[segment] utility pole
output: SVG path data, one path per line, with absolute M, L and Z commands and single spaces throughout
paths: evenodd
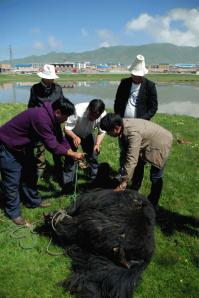
M 9 50 L 10 62 L 11 70 L 13 66 L 13 58 L 12 51 L 12 47 L 13 46 L 9 45 Z

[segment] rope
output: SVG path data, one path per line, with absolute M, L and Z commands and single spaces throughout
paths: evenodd
M 71 216 L 67 214 L 66 210 L 65 210 L 62 209 L 55 213 L 55 214 L 52 218 L 51 223 L 52 229 L 56 232 L 57 232 L 56 227 L 57 223 L 59 223 L 59 221 L 62 221 L 64 217 L 72 218 L 71 217 Z M 47 246 L 46 251 L 49 255 L 53 256 L 57 256 L 64 255 L 64 252 L 60 253 L 51 252 L 49 249 L 50 246 L 52 241 L 52 237 L 51 237 Z
M 13 229 L 13 225 L 9 225 L 11 226 L 6 227 L 1 230 L 0 229 L 0 234 L 10 230 L 11 229 Z
M 74 191 L 72 195 L 70 195 L 70 198 L 73 203 L 77 202 L 76 201 L 77 196 L 78 182 L 78 176 L 79 162 L 76 162 L 75 174 L 74 181 Z
M 76 165 L 75 176 L 75 183 L 74 192 L 73 201 L 76 200 L 77 196 L 77 192 L 78 182 L 78 172 L 79 164 L 77 161 Z
M 29 250 L 34 248 L 35 246 L 36 248 L 35 244 L 37 239 L 36 236 L 33 237 L 32 235 L 37 235 L 36 234 L 38 233 L 34 232 L 34 227 L 38 222 L 42 222 L 42 219 L 36 221 L 31 224 L 26 225 L 15 228 L 14 229 L 12 228 L 10 233 L 9 236 L 14 239 L 19 240 L 19 246 L 24 249 Z M 25 246 L 22 242 L 22 239 L 28 239 L 28 234 L 30 234 L 31 232 L 31 238 L 32 240 L 34 239 L 34 245 L 29 246 Z M 20 235 L 17 235 L 17 232 L 23 229 L 24 229 L 29 232 L 28 233 Z
M 76 203 L 77 194 L 78 184 L 78 173 L 79 167 L 83 169 L 87 167 L 87 162 L 85 161 L 77 161 L 76 164 L 74 182 L 74 191 L 73 195 L 70 196 L 70 198 L 75 205 Z M 71 216 L 69 216 L 65 210 L 62 209 L 57 212 L 56 212 L 51 221 L 51 225 L 53 230 L 56 232 L 57 232 L 56 228 L 56 224 L 60 221 L 65 217 L 71 218 Z M 55 253 L 50 251 L 49 248 L 51 244 L 52 240 L 52 236 L 47 246 L 46 251 L 49 255 L 53 256 L 57 256 L 65 254 L 63 253 Z
M 33 244 L 29 246 L 25 246 L 22 242 L 22 239 L 19 240 L 19 246 L 23 249 L 28 250 L 32 249 L 36 247 L 37 238 L 35 235 L 33 238 L 31 233 L 31 238 L 33 242 Z M 33 234 L 35 234 L 34 232 Z
M 67 214 L 68 213 L 64 210 L 62 209 L 58 211 L 57 211 L 53 217 L 52 216 L 51 225 L 52 227 L 55 232 L 57 231 L 55 226 L 57 226 L 55 225 L 65 217 L 71 218 L 71 216 Z
M 34 248 L 36 244 L 29 246 L 24 246 L 21 241 L 25 239 L 29 236 L 25 234 L 20 235 L 16 235 L 20 230 L 25 229 L 31 233 L 36 234 L 33 230 L 34 225 L 37 223 L 42 221 L 42 219 L 40 220 L 27 225 L 16 227 L 15 226 L 14 230 L 12 225 L 1 230 L 0 229 L 0 234 L 6 232 L 8 232 L 9 236 L 14 239 L 19 240 L 19 246 L 23 249 L 29 250 Z M 81 169 L 85 169 L 88 165 L 86 161 L 82 161 L 80 162 L 76 162 L 75 176 L 74 191 L 73 195 L 69 197 L 72 199 L 72 202 L 76 203 L 77 194 L 78 190 L 78 174 L 79 166 Z M 71 218 L 66 212 L 66 211 L 61 209 L 54 215 L 51 221 L 51 225 L 54 231 L 56 232 L 56 227 L 57 222 L 63 219 L 63 217 L 67 216 Z M 52 236 L 47 246 L 46 251 L 48 254 L 54 256 L 62 255 L 65 253 L 54 253 L 49 251 L 49 247 L 50 247 L 52 240 Z M 4 221 L 0 215 L 0 221 L 4 222 Z M 33 241 L 36 242 L 36 240 Z
M 9 235 L 11 238 L 16 239 L 21 239 L 26 237 L 24 233 L 24 235 L 20 235 L 19 237 L 19 235 L 15 236 L 15 235 L 19 230 L 26 229 L 26 231 L 28 227 L 25 225 L 24 226 L 20 226 L 16 228 L 12 229 Z
M 0 231 L 0 233 L 7 232 L 10 237 L 16 240 L 18 240 L 19 247 L 26 250 L 30 250 L 36 247 L 37 238 L 37 234 L 38 233 L 34 232 L 34 226 L 39 222 L 43 222 L 43 220 L 41 219 L 39 220 L 32 223 L 32 224 L 16 227 L 13 228 L 13 225 L 11 225 Z M 62 220 L 65 215 L 66 217 L 66 215 L 64 210 L 59 210 L 54 216 L 51 223 L 52 225 L 53 230 L 56 231 L 56 230 L 55 226 L 58 221 Z M 49 248 L 51 244 L 52 240 L 52 236 L 47 246 L 46 251 L 49 255 L 54 256 L 64 255 L 64 252 L 60 253 L 55 253 L 50 251 Z M 27 239 L 29 234 L 31 234 L 31 239 L 32 239 L 34 243 L 33 244 L 28 246 L 23 243 L 24 240 Z M 17 235 L 18 232 L 22 230 L 26 230 L 26 233 L 25 233 L 21 235 Z M 34 237 L 32 236 L 35 235 Z M 55 220 L 55 224 L 54 222 Z
M 64 252 L 60 253 L 51 252 L 49 249 L 50 246 L 52 241 L 52 237 L 51 237 L 47 246 L 46 251 L 49 255 L 53 256 L 57 256 L 64 255 Z
M 76 203 L 77 194 L 78 182 L 78 175 L 79 165 L 81 169 L 82 168 L 85 168 L 87 165 L 85 161 L 81 161 L 81 165 L 80 162 L 76 162 L 75 174 L 74 185 L 74 191 L 73 195 L 70 196 L 70 198 L 72 201 L 72 202 Z M 65 210 L 62 209 L 57 212 L 56 212 L 51 221 L 51 225 L 53 230 L 56 232 L 56 224 L 60 221 L 65 217 L 71 218 L 71 216 L 69 216 Z M 59 256 L 64 254 L 64 252 L 60 253 L 51 252 L 49 249 L 50 246 L 52 242 L 52 237 L 51 237 L 47 246 L 46 251 L 49 255 L 54 256 Z

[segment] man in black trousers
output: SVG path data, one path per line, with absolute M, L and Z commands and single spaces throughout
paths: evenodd
M 121 80 L 120 84 L 118 87 L 114 104 L 114 112 L 123 118 L 139 118 L 149 120 L 154 116 L 158 108 L 157 93 L 155 83 L 151 81 L 144 77 L 148 72 L 148 70 L 145 65 L 145 58 L 141 55 L 137 55 L 132 65 L 128 68 L 131 73 L 131 76 L 127 78 Z M 145 163 L 143 160 L 139 159 L 138 163 L 134 172 L 132 188 L 138 191 L 141 186 L 144 174 L 144 167 Z M 120 163 L 121 165 L 122 153 L 121 153 Z M 120 146 L 121 149 L 121 143 Z
M 62 87 L 58 84 L 53 81 L 58 78 L 59 78 L 56 74 L 54 65 L 45 64 L 42 70 L 36 74 L 42 79 L 39 83 L 33 85 L 30 91 L 30 96 L 28 104 L 28 108 L 44 106 L 42 105 L 47 101 L 51 102 L 51 103 L 64 96 L 63 95 Z M 38 142 L 35 146 L 35 155 L 37 163 L 37 174 L 39 179 L 43 174 L 46 166 L 45 153 L 45 148 L 42 142 Z M 54 176 L 61 185 L 62 183 L 62 167 L 61 158 L 57 156 L 53 155 L 54 165 Z

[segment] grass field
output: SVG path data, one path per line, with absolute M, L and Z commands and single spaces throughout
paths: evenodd
M 134 298 L 199 298 L 199 196 L 198 192 L 199 176 L 199 169 L 198 165 L 199 159 L 199 120 L 191 117 L 159 114 L 154 117 L 153 121 L 168 129 L 173 133 L 174 141 L 171 153 L 165 171 L 165 181 L 164 188 L 160 202 L 161 208 L 155 229 L 156 241 L 156 247 L 155 254 L 149 266 L 144 273 L 142 280 L 135 293 Z M 18 229 L 5 217 L 2 208 L 0 210 L 0 298 L 57 298 L 72 297 L 61 288 L 57 283 L 70 274 L 70 259 L 65 256 L 51 256 L 46 251 L 49 241 L 47 237 L 34 234 L 28 229 Z M 61 197 L 59 185 L 47 174 L 46 179 L 39 179 L 39 189 L 43 198 L 52 203 L 48 211 L 63 208 L 70 203 L 71 196 Z M 101 162 L 108 161 L 113 169 L 117 170 L 119 153 L 117 140 L 106 136 L 102 147 L 102 151 L 99 158 Z M 0 104 L 0 125 L 25 108 L 23 104 Z M 37 222 L 34 226 L 40 226 L 43 210 L 35 209 L 27 209 L 22 207 L 23 216 L 31 222 Z M 141 193 L 148 194 L 150 186 L 148 176 L 150 167 L 147 167 Z M 52 244 L 50 248 L 52 252 L 62 253 L 62 249 Z M 77 182 L 85 185 L 86 181 L 82 176 Z M 50 166 L 52 163 L 51 156 L 48 152 L 47 156 Z M 179 145 L 179 140 L 189 141 Z M 1 193 L 0 201 L 3 202 L 3 194 Z
M 113 74 L 109 73 L 87 74 L 84 73 L 80 74 L 61 74 L 59 75 L 59 79 L 57 79 L 57 82 L 64 83 L 62 82 L 69 81 L 73 81 L 98 80 L 107 80 L 118 81 L 122 79 L 123 78 L 130 76 L 131 75 L 127 73 L 125 74 Z M 199 85 L 199 75 L 191 74 L 148 74 L 146 77 L 156 82 L 180 83 L 187 83 L 195 85 Z M 25 74 L 0 74 L 0 83 L 13 82 L 24 82 L 22 81 L 36 82 L 38 81 L 38 77 L 35 73 L 35 75 Z

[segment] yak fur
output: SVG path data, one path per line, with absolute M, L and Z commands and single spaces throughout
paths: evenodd
M 139 281 L 142 273 L 152 258 L 154 251 L 154 236 L 155 214 L 152 205 L 144 196 L 133 190 L 126 190 L 122 192 L 115 192 L 109 189 L 93 190 L 83 194 L 68 208 L 63 213 L 51 213 L 45 216 L 45 223 L 50 226 L 66 250 L 66 252 L 72 259 L 72 275 L 62 283 L 65 289 L 81 298 L 131 298 L 135 288 Z

